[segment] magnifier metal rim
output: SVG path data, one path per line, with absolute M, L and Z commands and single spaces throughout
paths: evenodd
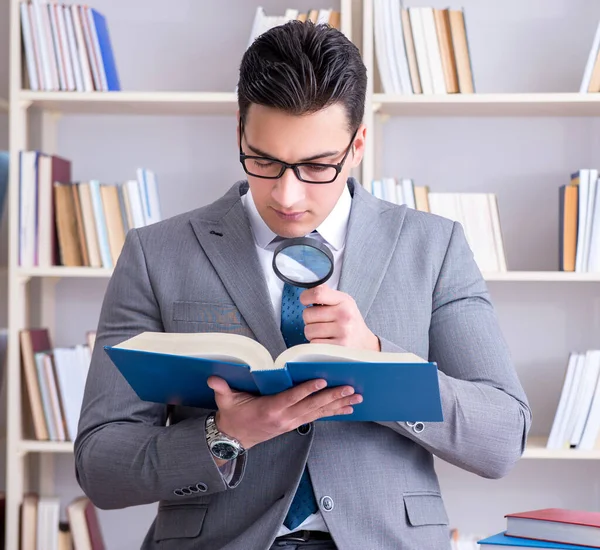
M 272 264 L 273 269 L 282 280 L 289 284 L 303 288 L 312 288 L 324 283 L 332 276 L 334 263 L 333 254 L 327 246 L 314 238 L 306 237 L 298 237 L 294 238 L 286 239 L 280 243 L 274 252 Z M 312 247 L 324 253 L 328 258 L 332 267 L 327 275 L 316 282 L 308 283 L 304 283 L 291 280 L 281 273 L 276 264 L 276 258 L 279 252 L 290 246 L 300 246 L 302 245 Z

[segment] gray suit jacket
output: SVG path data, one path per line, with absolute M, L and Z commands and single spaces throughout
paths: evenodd
M 522 455 L 532 416 L 505 344 L 484 282 L 459 225 L 443 218 L 377 200 L 352 179 L 348 180 L 353 199 L 339 289 L 353 296 L 369 328 L 380 338 L 383 351 L 408 350 L 438 363 L 444 422 L 413 426 L 404 423 L 316 422 L 307 435 L 294 431 L 254 447 L 239 461 L 230 487 L 224 482 L 206 446 L 204 424 L 208 410 L 165 406 L 140 401 L 102 350 L 144 331 L 206 332 L 230 330 L 259 340 L 275 357 L 285 349 L 256 253 L 253 239 L 240 198 L 248 183 L 238 182 L 216 203 L 129 233 L 103 303 L 75 448 L 77 480 L 97 507 L 109 510 L 159 501 L 158 513 L 144 541 L 143 549 L 268 550 L 284 518 L 306 462 L 327 527 L 341 550 L 438 550 L 449 547 L 449 523 L 434 467 L 433 455 L 485 478 L 504 477 Z

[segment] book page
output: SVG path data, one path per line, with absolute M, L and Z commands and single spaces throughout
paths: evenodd
M 184 333 L 144 332 L 113 347 L 120 349 L 127 349 L 182 356 L 199 357 L 221 360 L 225 362 L 249 365 L 252 371 L 261 370 L 270 370 L 275 368 L 270 354 L 267 349 L 257 341 L 243 335 L 227 333 Z
M 426 360 L 410 352 L 397 353 L 393 352 L 381 352 L 370 350 L 358 349 L 332 344 L 312 344 L 301 344 L 290 348 L 285 351 L 276 359 L 275 363 L 276 367 L 282 368 L 287 362 L 368 362 L 391 363 L 426 363 Z

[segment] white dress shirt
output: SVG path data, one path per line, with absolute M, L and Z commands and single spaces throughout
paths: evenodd
M 250 190 L 242 198 L 242 202 L 246 211 L 254 238 L 258 257 L 265 276 L 276 319 L 280 326 L 280 313 L 284 283 L 277 276 L 273 270 L 272 265 L 274 251 L 278 243 L 273 241 L 277 236 L 267 225 L 259 214 Z M 318 234 L 313 236 L 328 246 L 332 253 L 334 260 L 334 270 L 332 276 L 325 284 L 332 288 L 337 290 L 342 266 L 348 224 L 352 201 L 349 189 L 345 186 L 340 198 L 328 216 L 316 229 Z M 296 530 L 329 531 L 318 509 L 317 512 L 308 517 Z M 282 524 L 277 536 L 281 536 L 291 532 Z M 233 472 L 234 461 L 227 464 L 229 472 Z M 226 476 L 225 470 L 221 468 L 222 473 Z

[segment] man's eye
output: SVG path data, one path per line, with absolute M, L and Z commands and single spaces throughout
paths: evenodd
M 314 172 L 322 172 L 326 170 L 327 170 L 328 167 L 320 165 L 306 165 L 306 168 L 311 171 Z
M 263 168 L 268 167 L 273 165 L 273 162 L 267 161 L 261 161 L 255 160 L 254 163 L 256 166 L 261 167 Z

